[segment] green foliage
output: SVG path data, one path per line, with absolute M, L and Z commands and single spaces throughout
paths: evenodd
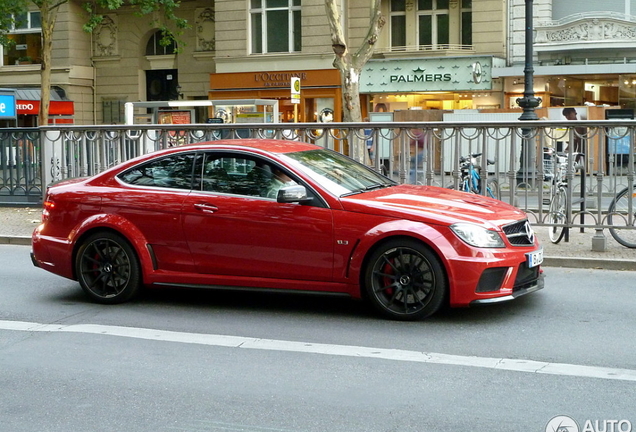
M 179 40 L 184 30 L 191 28 L 186 20 L 177 16 L 176 12 L 180 5 L 180 1 L 168 0 L 92 0 L 82 4 L 89 18 L 82 28 L 87 32 L 93 32 L 98 25 L 103 21 L 104 14 L 125 7 L 133 8 L 135 15 L 140 17 L 158 13 L 159 18 L 151 20 L 150 26 L 158 28 L 161 32 L 162 38 L 160 42 L 165 47 L 176 41 L 178 47 L 184 44 Z M 46 8 L 56 8 L 69 1 L 65 0 L 52 1 L 48 0 L 0 0 L 0 44 L 8 46 L 14 42 L 6 36 L 16 23 L 15 18 L 26 13 L 30 4 L 36 5 L 39 9 Z
M 141 17 L 157 13 L 160 17 L 150 21 L 150 26 L 158 28 L 161 32 L 162 37 L 160 41 L 160 45 L 167 46 L 174 42 L 176 43 L 178 47 L 184 45 L 180 38 L 185 29 L 189 29 L 191 27 L 186 20 L 177 16 L 176 11 L 180 5 L 180 2 L 172 0 L 129 0 L 125 2 L 122 0 L 93 0 L 82 5 L 90 17 L 83 27 L 84 31 L 89 32 L 93 32 L 103 20 L 104 14 L 122 7 L 130 7 L 137 16 Z
M 3 13 L 0 13 L 0 45 L 9 46 L 14 42 L 7 38 L 7 34 L 13 28 L 16 23 L 15 18 L 20 16 L 26 13 L 28 4 L 30 3 L 30 0 L 0 0 L 0 9 Z

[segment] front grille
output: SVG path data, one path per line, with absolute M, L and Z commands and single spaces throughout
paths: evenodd
M 528 246 L 534 244 L 534 232 L 528 220 L 519 221 L 505 226 L 502 228 L 510 243 L 514 246 Z

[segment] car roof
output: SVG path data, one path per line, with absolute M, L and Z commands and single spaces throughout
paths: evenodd
M 141 155 L 123 162 L 101 173 L 96 174 L 93 179 L 97 180 L 114 175 L 140 163 L 156 158 L 183 151 L 212 150 L 216 150 L 245 151 L 264 156 L 268 154 L 280 154 L 310 150 L 322 149 L 322 147 L 307 143 L 295 141 L 270 139 L 253 139 L 225 139 L 177 146 L 159 150 Z
M 227 139 L 191 144 L 184 146 L 190 149 L 226 149 L 230 150 L 247 149 L 256 149 L 266 152 L 279 154 L 323 148 L 312 144 L 296 141 L 272 139 L 255 139 L 249 138 L 247 139 Z

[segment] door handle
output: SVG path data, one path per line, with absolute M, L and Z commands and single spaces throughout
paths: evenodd
M 197 203 L 193 205 L 196 209 L 206 213 L 213 213 L 217 211 L 218 211 L 218 207 L 208 203 Z

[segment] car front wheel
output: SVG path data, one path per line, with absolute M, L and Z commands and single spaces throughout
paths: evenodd
M 365 276 L 365 287 L 367 296 L 375 308 L 386 317 L 399 320 L 416 320 L 426 318 L 440 309 L 446 294 L 446 277 L 439 259 L 431 250 L 417 241 L 401 239 L 389 242 L 378 248 L 371 256 L 366 267 Z
M 109 232 L 100 232 L 92 235 L 85 240 L 78 250 L 76 257 L 76 271 L 78 280 L 85 293 L 94 301 L 104 304 L 113 304 L 125 302 L 138 293 L 141 283 L 140 270 L 137 258 L 133 249 L 126 240 L 119 235 Z

